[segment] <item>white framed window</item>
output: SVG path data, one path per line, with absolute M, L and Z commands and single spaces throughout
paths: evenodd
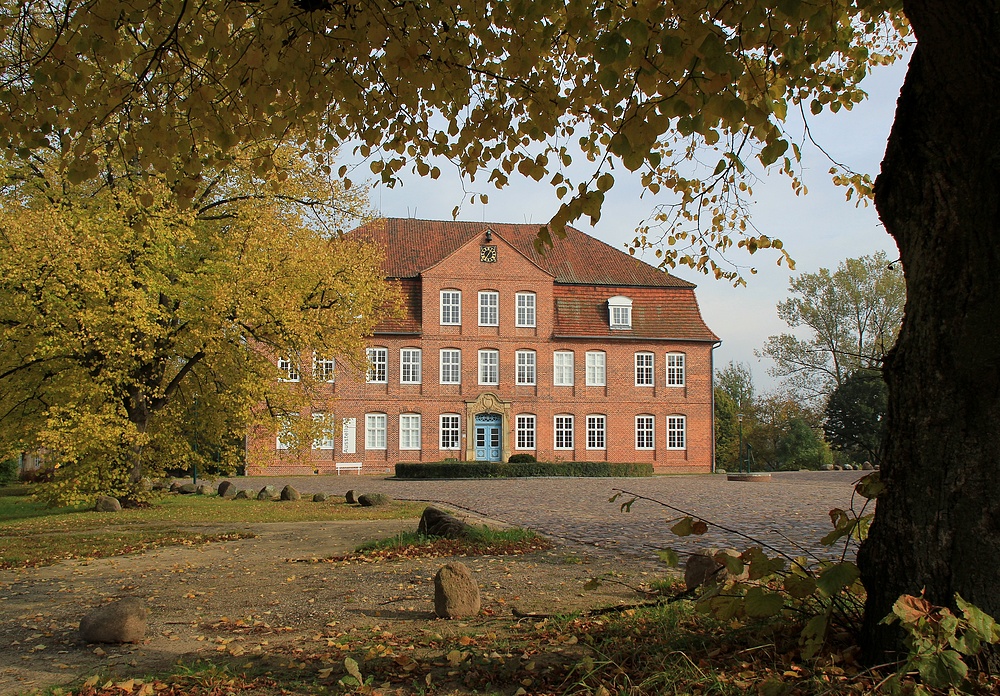
M 638 450 L 651 450 L 655 448 L 655 435 L 654 428 L 655 420 L 652 415 L 638 415 L 635 419 L 635 448 Z
M 666 356 L 666 382 L 667 386 L 685 386 L 685 353 L 668 353 Z
M 602 351 L 590 351 L 586 353 L 586 386 L 606 386 L 606 354 Z
M 616 296 L 608 299 L 609 317 L 609 324 L 611 329 L 616 330 L 628 330 L 632 328 L 632 300 L 624 296 Z
M 635 386 L 654 386 L 654 357 L 653 353 L 641 352 L 635 354 Z
M 686 417 L 679 415 L 667 416 L 667 449 L 674 450 L 682 450 L 686 448 Z
M 440 384 L 461 384 L 461 351 L 458 349 L 442 349 L 440 352 Z
M 293 429 L 294 421 L 300 415 L 296 412 L 290 412 L 284 414 L 278 418 L 278 432 L 276 438 L 276 450 L 283 451 L 292 449 L 296 443 L 296 438 Z
M 335 360 L 331 358 L 330 359 L 318 357 L 314 352 L 313 357 L 313 375 L 314 379 L 320 382 L 326 382 L 331 383 L 335 381 Z
M 279 372 L 279 382 L 300 382 L 300 372 L 297 364 L 289 358 L 279 357 L 277 360 L 277 365 Z
M 574 383 L 574 353 L 566 351 L 556 351 L 554 354 L 554 385 L 559 386 L 572 386 Z
M 499 294 L 497 291 L 480 291 L 478 295 L 479 297 L 479 326 L 499 326 L 498 318 Z
M 555 426 L 554 431 L 554 449 L 559 450 L 564 450 L 573 449 L 574 445 L 574 415 L 556 415 L 554 421 Z
M 421 381 L 421 349 L 417 348 L 403 348 L 400 352 L 400 383 L 405 384 L 419 384 Z
M 319 450 L 332 450 L 335 448 L 334 435 L 333 416 L 320 412 L 313 412 L 312 416 L 313 420 L 320 429 L 318 437 L 312 441 L 312 449 Z
M 440 419 L 439 433 L 440 435 L 440 449 L 445 450 L 456 450 L 460 448 L 460 414 L 441 414 Z
M 421 414 L 400 414 L 399 441 L 399 446 L 400 450 L 421 450 Z
M 498 350 L 486 349 L 478 351 L 479 363 L 479 384 L 484 385 L 499 385 L 499 354 Z
M 387 383 L 387 356 L 388 352 L 387 348 L 381 347 L 366 348 L 366 355 L 369 366 L 366 376 L 367 383 Z
M 588 415 L 586 418 L 586 448 L 589 450 L 602 450 L 606 449 L 606 416 L 602 415 Z
M 371 413 L 365 415 L 366 435 L 365 442 L 367 450 L 384 450 L 387 448 L 386 431 L 387 415 L 383 413 Z
M 532 414 L 518 414 L 515 419 L 516 427 L 515 448 L 523 450 L 532 450 L 536 449 L 536 416 Z
M 521 385 L 532 385 L 536 384 L 536 352 L 529 350 L 520 350 L 516 352 L 516 384 Z
M 516 320 L 515 325 L 518 327 L 536 327 L 536 294 L 532 292 L 520 292 L 516 294 Z
M 442 290 L 440 294 L 440 325 L 461 325 L 461 292 L 457 290 Z

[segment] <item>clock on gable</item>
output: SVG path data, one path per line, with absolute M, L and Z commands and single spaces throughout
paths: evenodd
M 488 263 L 495 263 L 497 260 L 498 254 L 496 245 L 481 245 L 480 254 L 481 262 Z

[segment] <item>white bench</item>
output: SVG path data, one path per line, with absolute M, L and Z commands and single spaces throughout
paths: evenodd
M 362 469 L 362 462 L 338 462 L 335 464 L 338 477 L 342 471 L 354 471 L 360 474 Z

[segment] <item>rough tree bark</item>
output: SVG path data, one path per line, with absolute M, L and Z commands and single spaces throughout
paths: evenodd
M 951 606 L 956 592 L 996 617 L 1000 615 L 1000 279 L 1000 4 L 962 0 L 914 0 L 903 3 L 917 39 L 875 193 L 877 212 L 899 246 L 907 285 L 907 304 L 898 343 L 886 361 L 885 374 L 889 389 L 888 426 L 881 476 L 888 487 L 879 499 L 875 523 L 858 559 L 868 593 L 863 640 L 868 659 L 879 660 L 899 647 L 898 631 L 878 625 L 900 594 L 926 592 L 927 600 Z

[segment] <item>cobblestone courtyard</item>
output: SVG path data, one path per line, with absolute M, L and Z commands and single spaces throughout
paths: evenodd
M 401 480 L 352 475 L 301 477 L 251 477 L 231 479 L 241 488 L 258 489 L 266 484 L 282 487 L 288 482 L 302 492 L 323 491 L 340 496 L 351 488 L 360 493 L 381 492 L 398 499 L 445 503 L 490 519 L 529 528 L 566 542 L 574 542 L 611 553 L 648 557 L 657 549 L 668 547 L 683 552 L 706 546 L 729 546 L 740 549 L 752 544 L 736 531 L 792 555 L 840 553 L 820 546 L 819 541 L 831 528 L 829 512 L 833 507 L 847 509 L 852 505 L 853 484 L 866 472 L 776 472 L 769 482 L 731 482 L 724 475 L 666 476 L 647 478 L 558 478 L 425 481 Z M 679 538 L 669 531 L 669 521 L 681 514 L 650 501 L 640 499 L 624 514 L 620 504 L 633 496 L 624 494 L 614 503 L 608 502 L 617 488 L 658 501 L 709 520 L 710 532 L 702 537 Z M 859 498 L 854 501 L 859 508 L 866 500 Z

